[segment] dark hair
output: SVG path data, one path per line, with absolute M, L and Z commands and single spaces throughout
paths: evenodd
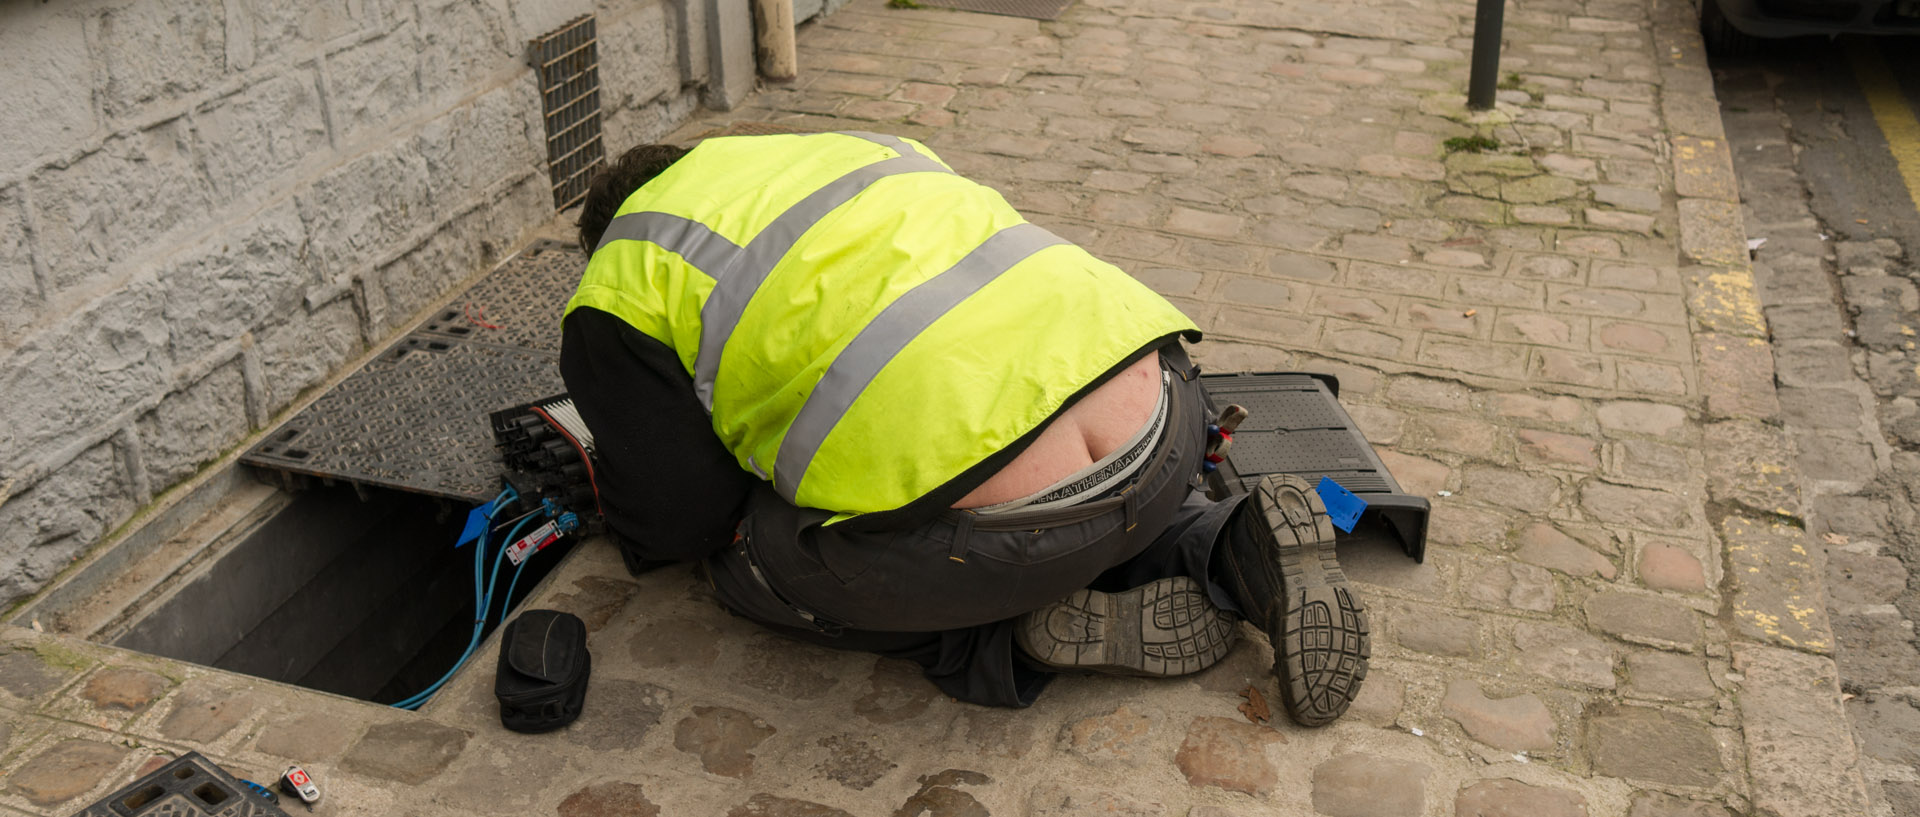
M 594 176 L 582 205 L 577 224 L 582 250 L 590 255 L 598 245 L 602 236 L 617 212 L 628 197 L 689 152 L 687 148 L 663 144 L 649 144 L 635 147 L 627 151 Z

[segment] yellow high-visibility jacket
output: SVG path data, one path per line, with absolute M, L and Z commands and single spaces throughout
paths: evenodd
M 896 510 L 944 485 L 1036 429 L 1077 393 L 1137 352 L 1175 335 L 1199 338 L 1196 326 L 1171 304 L 1118 269 L 1025 220 L 995 191 L 959 176 L 916 141 L 875 134 L 852 133 L 709 138 L 626 200 L 595 250 L 567 311 L 584 306 L 610 313 L 674 350 L 694 379 L 696 394 L 711 414 L 713 431 L 738 460 L 796 505 L 851 515 Z M 633 422 L 647 422 L 643 407 L 636 407 Z

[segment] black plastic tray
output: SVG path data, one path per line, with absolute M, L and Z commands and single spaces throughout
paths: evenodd
M 1268 473 L 1291 473 L 1316 483 L 1325 475 L 1368 503 L 1359 525 L 1384 524 L 1396 537 L 1408 556 L 1423 563 L 1429 503 L 1426 498 L 1405 494 L 1338 401 L 1338 380 L 1331 375 L 1297 372 L 1206 374 L 1200 380 L 1215 414 L 1222 405 L 1237 404 L 1249 409 L 1249 416 L 1238 429 L 1225 461 L 1208 476 L 1209 493 L 1216 498 L 1247 491 Z

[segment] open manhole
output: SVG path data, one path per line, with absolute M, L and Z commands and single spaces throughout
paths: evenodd
M 178 503 L 83 566 L 15 617 L 15 622 L 176 659 L 383 703 L 401 702 L 430 687 L 509 614 L 569 552 L 574 540 L 564 539 L 515 567 L 497 554 L 509 534 L 527 535 L 538 524 L 518 525 L 514 517 L 534 506 L 526 502 L 501 511 L 479 570 L 494 578 L 485 623 L 476 638 L 475 543 L 458 546 L 472 508 L 499 496 L 503 474 L 492 447 L 490 413 L 559 393 L 559 318 L 584 261 L 570 245 L 542 241 L 508 261 L 263 438 L 235 467 L 208 479 Z

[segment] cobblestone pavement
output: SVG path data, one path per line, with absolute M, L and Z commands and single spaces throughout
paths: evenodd
M 1913 620 L 1920 612 L 1920 592 L 1909 588 L 1909 574 L 1920 565 L 1920 455 L 1920 415 L 1913 332 L 1920 324 L 1920 299 L 1912 279 L 1920 275 L 1907 254 L 1920 236 L 1920 213 L 1912 212 L 1895 174 L 1875 173 L 1874 157 L 1890 163 L 1841 49 L 1820 44 L 1776 51 L 1763 61 L 1733 61 L 1716 71 L 1729 139 L 1735 150 L 1750 234 L 1768 240 L 1757 252 L 1755 266 L 1780 368 L 1780 400 L 1811 500 L 1809 522 L 1825 565 L 1840 681 L 1857 734 L 1875 817 L 1920 815 L 1920 713 L 1914 706 L 1920 675 Z M 1893 189 L 1875 192 L 1869 178 Z
M 1211 337 L 1199 355 L 1213 369 L 1315 368 L 1340 375 L 1345 401 L 1405 486 L 1435 500 L 1428 562 L 1417 566 L 1388 548 L 1342 548 L 1376 623 L 1374 672 L 1350 715 L 1324 730 L 1250 722 L 1240 709 L 1249 686 L 1274 701 L 1267 644 L 1252 633 L 1220 667 L 1179 680 L 1063 678 L 1029 711 L 981 709 L 939 697 L 910 665 L 792 644 L 718 611 L 686 570 L 628 579 L 605 544 L 589 545 L 544 585 L 535 603 L 578 611 L 592 623 L 595 676 L 585 717 L 552 736 L 503 733 L 489 695 L 491 652 L 419 716 L 12 629 L 2 636 L 0 812 L 60 816 L 126 780 L 158 753 L 199 747 L 242 775 L 272 775 L 290 758 L 308 764 L 337 814 L 780 815 L 1225 815 L 1640 817 L 1860 815 L 1865 794 L 1838 687 L 1822 569 L 1814 557 L 1774 361 L 1745 249 L 1737 188 L 1710 79 L 1687 6 L 1622 0 L 1514 2 L 1500 111 L 1474 119 L 1460 110 L 1472 6 L 1403 0 L 1084 1 L 1053 24 L 858 1 L 800 36 L 803 80 L 688 126 L 687 135 L 743 119 L 892 131 L 925 139 L 959 170 L 996 186 L 1038 222 L 1111 258 L 1190 311 Z M 1782 356 L 1781 381 L 1845 363 Z M 1500 150 L 1474 154 L 1448 139 L 1497 138 Z

